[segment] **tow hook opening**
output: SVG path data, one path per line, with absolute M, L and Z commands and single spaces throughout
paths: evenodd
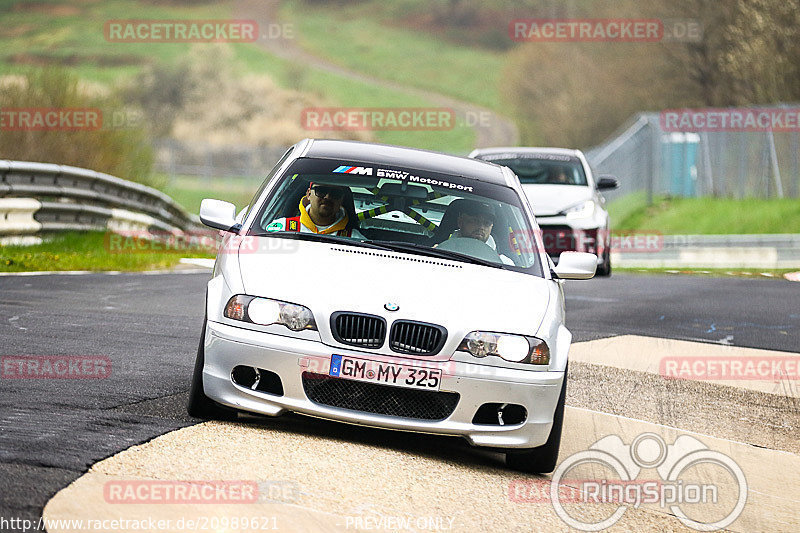
M 281 378 L 275 373 L 264 369 L 248 366 L 240 365 L 233 368 L 231 372 L 231 379 L 234 384 L 252 390 L 280 396 L 284 395 Z
M 476 425 L 488 425 L 501 426 L 522 424 L 527 418 L 527 410 L 522 406 L 517 404 L 499 403 L 486 403 L 479 408 L 473 418 L 472 423 Z

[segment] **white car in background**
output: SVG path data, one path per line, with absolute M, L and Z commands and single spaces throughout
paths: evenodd
M 506 166 L 516 173 L 528 198 L 543 234 L 544 246 L 552 260 L 557 264 L 559 253 L 566 251 L 577 251 L 595 253 L 598 257 L 597 276 L 609 276 L 611 272 L 609 215 L 605 208 L 605 199 L 598 191 L 616 189 L 618 185 L 616 178 L 609 176 L 594 177 L 584 154 L 579 150 L 556 148 L 499 147 L 475 150 L 468 156 Z

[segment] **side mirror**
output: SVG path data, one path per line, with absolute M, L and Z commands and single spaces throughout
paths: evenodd
M 235 219 L 236 215 L 236 208 L 232 203 L 211 199 L 204 199 L 201 203 L 200 213 L 199 215 L 202 223 L 212 228 L 227 231 L 237 231 L 240 226 Z
M 609 190 L 618 189 L 619 185 L 617 178 L 613 176 L 609 175 L 598 175 L 597 178 L 596 188 L 599 190 Z
M 597 264 L 597 256 L 591 253 L 566 251 L 560 254 L 558 263 L 553 271 L 559 279 L 590 279 L 595 275 Z

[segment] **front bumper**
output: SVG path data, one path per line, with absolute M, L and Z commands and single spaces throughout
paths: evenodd
M 565 372 L 519 370 L 452 361 L 437 363 L 415 358 L 386 357 L 368 352 L 334 348 L 320 342 L 254 331 L 208 321 L 206 330 L 203 381 L 205 394 L 215 401 L 240 410 L 274 416 L 288 411 L 361 425 L 426 433 L 464 436 L 472 445 L 502 448 L 532 448 L 544 444 L 549 436 Z M 301 376 L 304 371 L 327 373 L 332 353 L 369 359 L 417 364 L 442 368 L 441 391 L 453 391 L 461 396 L 451 416 L 439 421 L 429 421 L 381 415 L 322 405 L 309 400 L 304 389 Z M 252 390 L 235 384 L 231 378 L 232 369 L 238 365 L 251 366 L 268 370 L 279 375 L 283 386 L 282 396 Z M 527 411 L 527 418 L 523 423 L 515 425 L 479 425 L 471 423 L 477 411 L 483 403 L 505 403 L 523 405 Z
M 598 256 L 598 265 L 603 263 L 603 255 L 610 242 L 610 235 L 603 222 L 595 219 L 577 220 L 571 220 L 563 216 L 551 216 L 545 217 L 541 216 L 537 218 L 542 234 L 543 245 L 546 251 L 556 265 L 559 255 L 565 251 L 573 251 L 593 253 Z

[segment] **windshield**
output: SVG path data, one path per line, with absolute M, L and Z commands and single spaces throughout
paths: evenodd
M 528 244 L 534 233 L 516 192 L 511 188 L 456 176 L 433 173 L 406 167 L 303 158 L 294 162 L 280 178 L 254 219 L 248 233 L 254 235 L 310 239 L 383 248 L 400 252 L 439 257 L 543 276 L 536 246 Z
M 487 154 L 478 156 L 478 158 L 511 168 L 523 184 L 547 184 L 576 185 L 587 186 L 587 181 L 580 159 L 574 156 L 551 154 Z

